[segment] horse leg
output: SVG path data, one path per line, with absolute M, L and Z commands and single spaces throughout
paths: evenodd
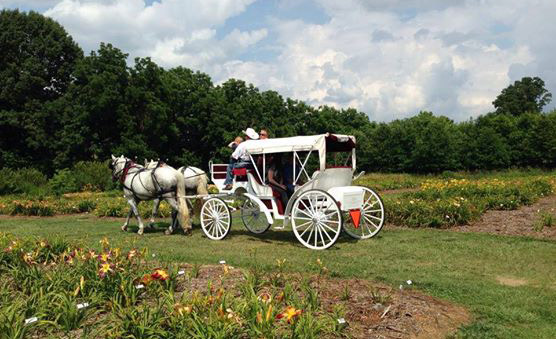
M 130 204 L 131 208 L 137 219 L 137 220 L 139 227 L 138 234 L 141 235 L 143 234 L 144 230 L 144 225 L 140 217 L 137 206 L 138 202 L 137 203 L 135 199 L 128 199 L 128 203 Z
M 152 228 L 154 227 L 155 217 L 157 217 L 159 207 L 160 203 L 160 198 L 159 200 L 158 198 L 153 200 L 153 206 L 149 227 Z
M 167 198 L 164 199 L 169 203 L 173 210 L 172 216 L 173 218 L 172 224 L 166 232 L 166 234 L 170 234 L 173 230 L 173 226 L 177 226 L 178 222 L 177 215 L 179 210 L 178 205 L 178 204 L 175 198 L 171 197 Z M 181 225 L 182 228 L 186 234 L 191 230 L 191 226 L 189 225 Z
M 127 218 L 124 224 L 121 228 L 122 231 L 127 231 L 127 230 L 131 216 L 133 212 L 133 210 L 131 207 L 127 216 Z
M 177 211 L 173 210 L 172 209 L 171 218 L 171 223 L 169 227 L 165 232 L 165 234 L 169 235 L 173 233 L 174 227 L 176 226 L 177 222 Z

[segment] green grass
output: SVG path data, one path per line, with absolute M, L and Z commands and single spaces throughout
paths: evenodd
M 466 306 L 473 314 L 473 322 L 460 329 L 459 334 L 464 337 L 498 338 L 556 338 L 556 242 L 517 237 L 508 237 L 427 229 L 407 229 L 385 230 L 375 239 L 357 242 L 344 237 L 331 249 L 324 251 L 310 251 L 299 244 L 291 231 L 270 231 L 260 236 L 249 235 L 236 221 L 228 238 L 219 242 L 205 239 L 197 226 L 192 237 L 181 235 L 166 236 L 158 229 L 141 237 L 133 233 L 123 233 L 119 229 L 123 221 L 93 218 L 88 215 L 45 218 L 14 218 L 0 219 L 0 231 L 19 235 L 56 236 L 90 245 L 98 245 L 98 241 L 106 235 L 113 246 L 132 247 L 148 247 L 160 260 L 207 264 L 217 264 L 221 259 L 234 266 L 247 267 L 257 263 L 275 267 L 276 259 L 287 258 L 286 271 L 316 271 L 315 259 L 320 258 L 334 275 L 340 277 L 354 277 L 383 282 L 395 286 L 411 278 L 415 287 L 423 292 Z M 504 286 L 497 282 L 497 277 L 523 279 L 527 284 L 517 287 Z

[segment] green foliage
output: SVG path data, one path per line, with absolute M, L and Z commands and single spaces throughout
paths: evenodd
M 78 191 L 104 191 L 117 188 L 117 184 L 111 180 L 111 171 L 105 162 L 93 161 L 80 161 L 75 164 L 72 169 L 71 172 L 74 177 Z
M 312 107 L 300 101 L 282 97 L 277 91 L 263 91 L 239 79 L 230 79 L 216 86 L 207 74 L 180 67 L 165 70 L 149 58 L 136 58 L 132 65 L 127 62 L 128 54 L 110 44 L 101 43 L 98 49 L 83 57 L 81 50 L 58 23 L 37 13 L 3 10 L 0 14 L 0 123 L 0 167 L 20 168 L 29 167 L 37 168 L 49 176 L 64 168 L 72 168 L 73 180 L 68 173 L 56 174 L 55 191 L 59 193 L 74 190 L 107 190 L 115 187 L 101 163 L 113 153 L 142 158 L 161 158 L 176 166 L 193 165 L 205 168 L 209 161 L 227 161 L 231 150 L 225 146 L 248 126 L 268 129 L 271 138 L 332 132 L 353 135 L 357 138 L 358 165 L 361 170 L 379 172 L 438 173 L 445 171 L 503 169 L 511 166 L 556 168 L 556 113 L 538 114 L 551 99 L 541 78 L 526 77 L 504 89 L 494 102 L 497 111 L 466 122 L 456 123 L 446 117 L 423 111 L 411 118 L 384 123 L 370 122 L 368 115 L 353 108 L 339 109 L 328 106 Z M 20 192 L 0 182 L 0 194 Z M 67 178 L 71 181 L 64 185 L 59 178 Z
M 25 193 L 29 194 L 38 193 L 40 187 L 46 185 L 47 181 L 46 176 L 35 169 L 29 168 L 24 168 L 16 170 L 6 168 L 2 168 L 0 171 L 0 195 L 10 194 Z
M 537 77 L 524 77 L 519 81 L 515 81 L 513 84 L 502 90 L 502 93 L 492 102 L 498 113 L 508 113 L 517 116 L 527 112 L 541 112 L 543 107 L 549 103 L 550 103 L 552 96 L 545 87 L 545 84 L 543 80 Z
M 49 186 L 52 192 L 59 195 L 66 193 L 75 192 L 78 190 L 78 185 L 74 175 L 71 170 L 67 169 L 63 169 L 58 171 L 57 171 L 55 175 L 51 178 L 49 182 Z

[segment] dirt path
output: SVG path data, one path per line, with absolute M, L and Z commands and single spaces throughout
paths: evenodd
M 334 308 L 340 306 L 345 310 L 345 320 L 347 324 L 347 332 L 351 338 L 443 338 L 451 335 L 456 332 L 458 328 L 472 320 L 469 313 L 465 308 L 432 297 L 415 290 L 410 286 L 406 284 L 404 289 L 393 288 L 385 285 L 361 279 L 341 279 L 324 276 L 310 276 L 294 273 L 288 274 L 286 280 L 296 285 L 303 280 L 309 278 L 312 286 L 319 294 L 323 309 L 333 313 Z M 203 291 L 211 280 L 215 289 L 220 288 L 223 266 L 205 265 L 199 268 L 199 275 L 183 286 L 178 285 L 178 290 L 196 290 Z M 237 292 L 237 284 L 245 279 L 241 269 L 231 269 L 228 278 L 231 283 L 226 283 L 226 289 Z M 263 287 L 260 293 L 268 288 Z M 191 267 L 185 264 L 185 268 Z
M 535 204 L 528 206 L 524 206 L 516 210 L 510 211 L 488 211 L 477 221 L 469 225 L 459 226 L 450 228 L 450 231 L 465 232 L 482 232 L 501 235 L 508 235 L 527 236 L 545 239 L 556 239 L 556 225 L 549 227 L 543 227 L 542 230 L 535 230 L 536 223 L 538 223 L 541 217 L 541 213 L 550 213 L 556 221 L 556 196 L 552 195 L 541 199 Z

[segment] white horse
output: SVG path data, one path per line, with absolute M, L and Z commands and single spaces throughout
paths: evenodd
M 208 195 L 208 176 L 204 170 L 191 166 L 183 166 L 176 170 L 184 176 L 185 189 L 187 194 L 198 195 Z M 154 169 L 160 167 L 168 167 L 173 169 L 174 168 L 161 161 L 155 161 L 151 159 L 150 162 L 145 159 L 145 168 L 150 169 Z M 154 223 L 154 218 L 157 216 L 160 202 L 160 199 L 153 199 L 153 208 L 150 223 L 151 227 Z M 200 211 L 200 200 L 197 199 L 196 207 L 190 206 L 194 210 Z
M 164 199 L 169 203 L 173 210 L 173 217 L 177 212 L 177 217 L 185 233 L 189 233 L 191 229 L 191 223 L 188 209 L 185 197 L 185 185 L 183 175 L 174 169 L 167 167 L 163 167 L 155 169 L 147 169 L 140 165 L 136 164 L 131 160 L 122 156 L 118 157 L 112 156 L 112 160 L 110 166 L 112 169 L 112 175 L 114 180 L 119 180 L 123 186 L 124 195 L 131 207 L 126 220 L 121 230 L 126 232 L 132 213 L 136 216 L 139 226 L 138 234 L 143 234 L 144 230 L 144 226 L 138 211 L 137 205 L 140 201 L 158 199 L 156 200 Z M 172 223 L 166 231 L 165 234 L 172 234 L 174 223 Z

